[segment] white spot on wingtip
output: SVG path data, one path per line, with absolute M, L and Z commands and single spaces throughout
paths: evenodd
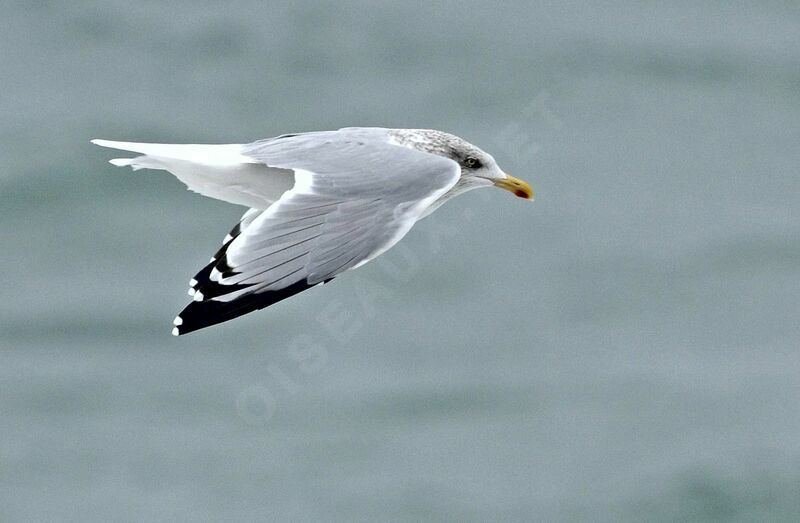
M 223 243 L 227 243 L 234 238 L 229 234 L 227 234 L 224 239 L 223 242 Z
M 190 288 L 191 287 L 194 287 L 199 282 L 196 279 L 192 278 L 189 283 Z
M 188 289 L 188 295 L 190 296 L 194 296 L 196 292 L 196 290 L 197 289 L 192 288 Z
M 194 301 L 201 301 L 205 298 L 204 297 L 201 291 L 196 291 L 193 297 Z
M 178 316 L 174 319 L 173 324 L 176 326 L 181 326 L 183 323 L 182 317 Z
M 179 336 L 179 330 L 176 326 L 172 331 L 172 335 L 177 336 Z
M 216 260 L 216 258 L 212 257 L 211 259 L 210 257 L 209 263 L 214 263 Z

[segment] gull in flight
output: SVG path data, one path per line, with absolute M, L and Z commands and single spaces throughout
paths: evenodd
M 287 134 L 246 144 L 203 145 L 189 144 L 160 144 L 91 140 L 97 145 L 141 154 L 135 157 L 109 160 L 113 165 L 169 171 L 194 192 L 249 208 L 210 261 L 190 282 L 192 301 L 174 320 L 173 335 L 181 335 L 229 320 L 277 302 L 367 263 L 392 247 L 420 220 L 451 198 L 475 188 L 496 186 L 530 201 L 534 194 L 529 184 L 502 171 L 492 156 L 454 135 L 434 130 L 369 128 L 353 127 L 330 131 Z

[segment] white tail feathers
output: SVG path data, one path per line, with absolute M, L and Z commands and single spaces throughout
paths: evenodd
M 242 144 L 166 144 L 122 142 L 98 139 L 92 139 L 91 143 L 104 147 L 135 152 L 148 156 L 179 160 L 205 165 L 229 166 L 247 163 L 257 163 L 256 161 L 241 154 Z M 114 165 L 131 165 L 129 164 L 122 164 L 114 163 Z
M 95 139 L 90 142 L 103 147 L 135 152 L 141 154 L 133 158 L 116 158 L 109 161 L 114 166 L 131 166 L 133 170 L 146 169 L 167 170 L 173 174 L 191 190 L 210 197 L 263 210 L 294 185 L 292 171 L 284 169 L 273 169 L 251 158 L 241 154 L 242 144 L 218 144 L 210 145 L 188 144 L 164 144 L 123 142 Z
M 160 168 L 151 162 L 149 163 L 147 162 L 148 158 L 147 156 L 139 156 L 134 158 L 118 158 L 109 160 L 109 163 L 116 166 L 131 166 L 134 171 L 136 171 L 145 168 Z
M 150 144 L 145 143 L 123 142 L 98 139 L 92 139 L 91 142 L 96 145 L 104 147 L 147 154 L 154 153 L 156 148 L 160 145 L 163 147 L 163 144 Z

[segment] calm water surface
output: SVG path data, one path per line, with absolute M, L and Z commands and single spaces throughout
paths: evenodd
M 3 273 L 0 313 L 0 519 L 6 521 L 336 520 L 569 521 L 795 521 L 800 513 L 800 28 L 800 11 L 793 2 L 673 2 L 667 7 L 648 2 L 440 3 L 432 5 L 362 2 L 284 3 L 104 2 L 6 4 L 0 26 L 0 233 Z M 171 320 L 187 301 L 186 284 L 244 210 L 193 195 L 165 173 L 122 171 L 104 163 L 112 155 L 87 143 L 92 138 L 179 142 L 242 142 L 283 133 L 353 125 L 449 129 L 492 152 L 504 169 L 533 183 L 538 200 L 530 206 L 499 191 L 475 192 L 447 204 L 381 260 L 263 312 L 179 339 L 169 336 Z

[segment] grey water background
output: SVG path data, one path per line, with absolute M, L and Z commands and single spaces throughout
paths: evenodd
M 0 521 L 336 520 L 565 521 L 796 521 L 800 515 L 800 11 L 795 2 L 431 2 L 9 2 L 0 21 L 0 254 Z M 451 202 L 419 225 L 385 258 L 259 313 L 182 338 L 170 337 L 171 319 L 187 303 L 186 286 L 244 210 L 194 195 L 167 173 L 114 168 L 105 162 L 115 153 L 89 145 L 89 138 L 174 142 L 243 142 L 287 132 L 353 126 L 436 127 L 454 132 L 490 151 L 506 170 L 533 183 L 538 199 L 530 205 L 502 191 L 476 191 Z

